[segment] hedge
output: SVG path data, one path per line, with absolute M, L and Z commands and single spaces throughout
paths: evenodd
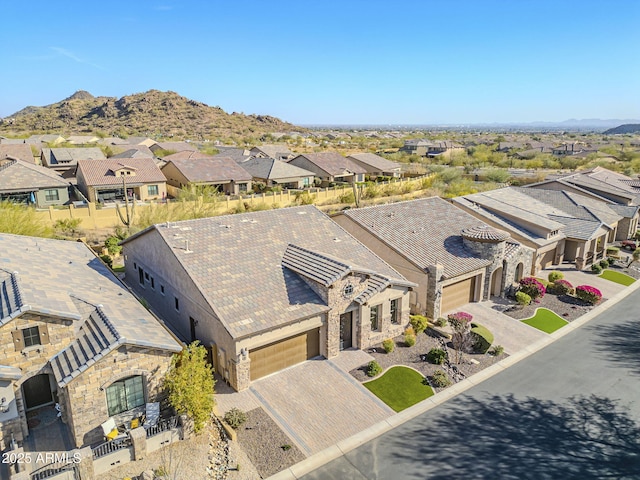
M 474 345 L 474 351 L 485 354 L 491 346 L 494 340 L 493 334 L 485 327 L 479 324 L 472 324 L 471 335 L 475 338 Z

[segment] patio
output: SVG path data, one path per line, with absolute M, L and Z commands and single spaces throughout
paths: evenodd
M 74 447 L 71 441 L 67 427 L 57 415 L 57 412 L 52 404 L 47 406 L 41 407 L 28 413 L 29 435 L 24 441 L 23 446 L 25 452 L 54 452 L 71 451 Z

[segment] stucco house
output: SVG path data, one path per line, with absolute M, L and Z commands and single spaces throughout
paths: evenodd
M 495 227 L 508 231 L 515 239 L 536 250 L 532 271 L 533 274 L 545 268 L 565 262 L 575 263 L 577 269 L 582 269 L 603 258 L 607 244 L 615 238 L 616 224 L 622 217 L 611 210 L 603 211 L 596 215 L 593 209 L 588 208 L 561 192 L 514 187 L 507 187 L 496 190 L 453 198 L 452 203 Z
M 227 195 L 234 195 L 243 194 L 251 190 L 251 184 L 252 176 L 232 159 L 227 157 L 210 157 L 197 152 L 191 154 L 187 152 L 181 152 L 170 158 L 166 156 L 167 163 L 160 168 L 170 185 L 179 189 L 191 184 L 200 185 L 208 185 Z M 185 155 L 189 158 L 183 158 L 178 155 Z
M 44 167 L 13 158 L 7 157 L 0 160 L 0 201 L 8 200 L 19 203 L 34 205 L 39 208 L 65 204 L 69 202 L 69 183 L 58 174 Z
M 128 197 L 137 199 L 142 201 L 155 200 L 166 198 L 166 179 L 163 173 L 157 166 L 153 158 L 137 158 L 117 159 L 111 158 L 103 161 L 87 160 L 79 160 L 77 165 L 76 176 L 78 188 L 90 202 L 104 202 L 124 199 L 124 188 L 126 188 Z
M 72 443 L 78 447 L 103 441 L 105 435 L 100 425 L 112 416 L 119 424 L 143 413 L 145 402 L 153 402 L 162 396 L 160 383 L 173 354 L 181 350 L 181 345 L 138 301 L 84 243 L 0 234 L 0 348 L 0 396 L 4 405 L 0 412 L 0 449 L 6 448 L 12 437 L 19 443 L 31 433 L 27 419 L 38 415 L 39 409 L 58 403 Z
M 464 151 L 464 147 L 449 140 L 441 140 L 431 141 L 423 139 L 411 139 L 405 141 L 405 144 L 401 147 L 399 151 L 409 154 L 417 155 L 423 157 L 450 156 L 452 153 Z
M 295 154 L 285 145 L 262 145 L 254 147 L 250 150 L 250 154 L 256 157 L 269 158 L 282 161 L 286 161 L 291 159 L 295 157 Z
M 263 182 L 269 187 L 277 185 L 287 188 L 298 189 L 308 187 L 313 185 L 314 173 L 296 166 L 272 158 L 258 157 L 254 157 L 240 164 L 242 168 L 251 174 L 254 181 L 259 181 Z
M 370 153 L 358 153 L 349 155 L 347 158 L 353 161 L 365 169 L 368 176 L 372 177 L 383 176 L 400 177 L 402 170 L 401 165 L 395 162 L 390 161 L 378 155 Z
M 9 145 L 0 144 L 0 160 L 9 157 L 18 159 L 30 164 L 36 164 L 36 159 L 30 145 L 21 143 L 19 144 L 7 144 Z
M 530 271 L 533 254 L 533 250 L 512 239 L 507 232 L 493 228 L 438 197 L 346 210 L 332 216 L 333 220 L 375 252 L 406 278 L 418 285 L 410 294 L 411 311 L 436 318 L 469 302 L 485 300 L 493 295 L 502 296 L 506 290 Z
M 43 148 L 41 155 L 41 164 L 54 170 L 62 175 L 75 171 L 78 160 L 104 160 L 107 158 L 99 147 L 90 147 L 88 148 Z
M 125 263 L 126 283 L 149 303 L 182 339 L 197 339 L 211 349 L 215 370 L 237 390 L 244 390 L 255 380 L 285 368 L 318 356 L 333 358 L 346 348 L 366 348 L 402 333 L 409 321 L 409 291 L 414 285 L 314 206 L 303 206 L 282 209 L 223 216 L 155 225 L 122 241 Z
M 292 165 L 314 172 L 315 176 L 325 184 L 333 182 L 343 182 L 352 183 L 364 181 L 365 169 L 353 161 L 343 156 L 336 152 L 323 152 L 319 153 L 308 153 L 299 155 L 288 161 Z

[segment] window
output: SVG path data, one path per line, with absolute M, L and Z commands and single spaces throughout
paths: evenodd
M 148 185 L 147 187 L 148 195 L 151 196 L 157 196 L 159 191 L 158 189 L 158 185 Z
M 179 299 L 176 297 L 174 297 L 175 308 L 178 312 L 179 310 Z
M 142 267 L 141 266 L 138 270 L 139 274 L 139 283 L 140 285 L 144 285 L 144 273 L 145 273 Z
M 127 411 L 145 404 L 143 382 L 143 376 L 136 376 L 115 382 L 106 389 L 106 394 L 108 410 L 108 415 L 111 416 Z
M 155 286 L 154 277 L 151 276 L 150 278 L 151 288 L 155 290 Z
M 239 183 L 238 186 L 239 192 L 247 192 L 248 186 L 248 184 L 244 183 Z
M 399 312 L 399 299 L 393 299 L 395 300 L 391 300 L 390 312 L 391 322 L 393 324 L 398 324 L 400 323 Z
M 39 329 L 36 325 L 35 327 L 30 327 L 22 330 L 23 337 L 24 341 L 24 347 L 30 347 L 36 345 L 41 345 Z
M 310 178 L 308 177 L 304 177 L 303 180 L 303 186 L 308 187 L 310 184 Z
M 165 293 L 165 289 L 164 285 L 160 285 L 160 291 L 163 296 Z
M 370 309 L 370 314 L 371 330 L 374 331 L 378 331 L 380 326 L 380 315 L 381 305 L 377 305 L 375 306 L 371 306 Z
M 49 202 L 52 201 L 58 201 L 59 199 L 59 191 L 54 189 L 50 189 L 52 190 L 45 190 L 45 200 Z

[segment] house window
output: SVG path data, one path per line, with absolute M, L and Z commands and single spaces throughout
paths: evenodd
M 55 189 L 50 189 L 52 190 L 45 190 L 45 200 L 49 202 L 54 201 L 58 201 L 59 199 L 59 191 Z
M 371 330 L 374 331 L 378 331 L 380 326 L 380 315 L 381 305 L 378 305 L 370 307 L 370 314 Z
M 304 177 L 303 180 L 303 185 L 304 187 L 308 187 L 310 184 L 310 178 L 308 177 Z
M 178 310 L 179 312 L 179 299 L 176 297 L 174 297 L 175 308 L 177 312 Z
M 144 285 L 144 277 L 145 273 L 142 267 L 141 266 L 138 270 L 139 274 L 139 283 L 140 285 Z
M 127 411 L 145 404 L 143 382 L 143 376 L 134 376 L 113 383 L 111 386 L 107 387 L 106 392 L 108 411 L 108 415 L 111 416 Z
M 393 324 L 398 324 L 400 323 L 399 312 L 399 299 L 393 299 L 395 300 L 391 300 L 390 312 L 391 322 Z
M 154 277 L 151 276 L 150 278 L 151 288 L 155 290 L 155 286 Z
M 239 183 L 238 186 L 239 192 L 247 192 L 248 186 L 246 183 Z
M 165 289 L 164 285 L 160 285 L 160 291 L 163 296 L 165 293 Z
M 148 185 L 147 187 L 148 195 L 151 196 L 157 196 L 159 191 L 158 189 L 158 185 Z
M 29 347 L 41 344 L 39 330 L 37 326 L 33 327 L 30 327 L 22 330 L 23 337 L 24 341 L 24 348 Z

